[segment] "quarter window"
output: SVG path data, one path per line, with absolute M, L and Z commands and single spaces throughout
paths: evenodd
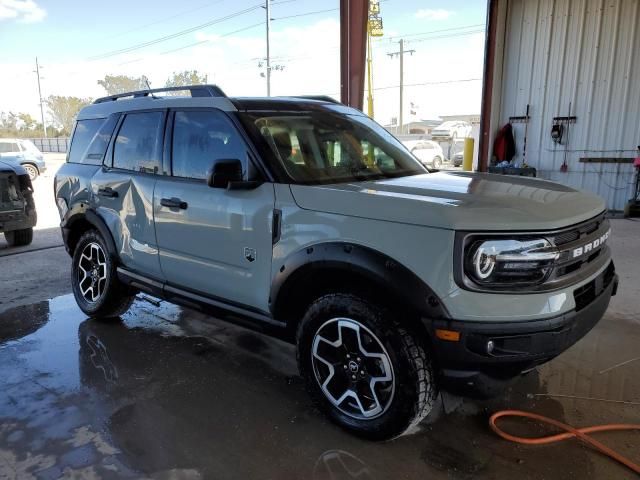
M 101 162 L 86 161 L 85 153 L 91 141 L 100 128 L 104 123 L 106 119 L 104 117 L 100 119 L 96 119 L 80 120 L 76 122 L 70 150 L 68 160 L 71 163 L 87 163 L 100 164 Z
M 222 112 L 213 110 L 205 111 L 197 111 L 179 111 L 175 113 L 172 148 L 172 171 L 174 176 L 197 179 L 206 179 L 208 172 L 218 160 L 225 160 L 238 159 L 245 163 L 246 159 L 246 148 L 235 128 Z
M 102 164 L 103 159 L 119 117 L 118 115 L 113 115 L 106 121 L 103 124 L 94 136 L 91 142 L 87 148 L 82 162 L 90 164 L 98 165 Z
M 133 171 L 147 173 L 157 173 L 160 167 L 161 137 L 160 133 L 164 112 L 145 112 L 143 113 L 131 113 L 126 115 L 115 141 L 114 150 L 113 167 Z

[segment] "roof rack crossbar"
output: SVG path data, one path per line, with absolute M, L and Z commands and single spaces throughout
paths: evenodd
M 102 97 L 97 99 L 93 102 L 94 104 L 103 103 L 111 101 L 115 101 L 120 98 L 130 97 L 137 98 L 151 96 L 155 93 L 175 91 L 189 91 L 192 97 L 226 97 L 226 95 L 221 88 L 215 85 L 206 84 L 208 85 L 195 85 L 172 87 L 168 87 L 134 91 L 128 92 Z

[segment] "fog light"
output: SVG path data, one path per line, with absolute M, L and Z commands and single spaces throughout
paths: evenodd
M 491 340 L 489 340 L 486 345 L 486 352 L 490 355 L 493 351 L 495 347 L 494 342 Z

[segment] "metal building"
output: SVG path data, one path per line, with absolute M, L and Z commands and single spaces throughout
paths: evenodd
M 528 103 L 530 118 L 527 126 L 526 163 L 538 169 L 538 176 L 597 193 L 606 199 L 609 209 L 620 210 L 631 196 L 634 170 L 631 162 L 640 144 L 640 0 L 490 0 L 485 87 L 483 97 L 483 132 L 480 170 L 490 162 L 493 142 L 498 129 L 512 117 L 524 116 Z M 515 162 L 522 159 L 525 123 L 514 123 L 517 151 Z M 551 134 L 554 123 L 562 125 L 563 137 L 560 143 L 554 142 Z M 553 118 L 575 116 L 575 124 Z M 562 166 L 565 159 L 567 167 L 565 172 Z

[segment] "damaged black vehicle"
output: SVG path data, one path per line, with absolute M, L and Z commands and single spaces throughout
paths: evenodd
M 4 233 L 5 239 L 10 246 L 19 246 L 31 244 L 33 237 L 33 228 L 36 224 L 37 217 L 33 194 L 33 187 L 28 173 L 22 166 L 9 164 L 0 160 L 0 232 Z

